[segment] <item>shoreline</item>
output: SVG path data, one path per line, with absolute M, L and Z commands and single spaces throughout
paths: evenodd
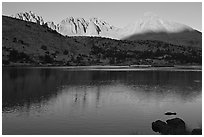
M 161 71 L 202 71 L 202 66 L 190 65 L 183 65 L 165 66 L 157 66 L 145 65 L 141 65 L 123 66 L 112 66 L 108 65 L 104 66 L 97 65 L 91 66 L 30 66 L 24 65 L 26 66 L 22 66 L 16 65 L 18 66 L 2 66 L 2 68 L 42 68 L 49 69 L 47 68 L 54 69 L 66 69 L 72 71 L 84 71 L 88 70 L 93 71 L 127 71 Z

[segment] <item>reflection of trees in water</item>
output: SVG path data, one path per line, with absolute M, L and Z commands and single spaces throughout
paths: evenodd
M 86 102 L 86 100 L 87 90 L 86 89 L 84 90 L 83 101 Z
M 98 108 L 100 101 L 101 92 L 104 92 L 101 90 L 101 86 L 100 85 L 96 87 L 94 86 L 87 88 L 89 87 L 85 86 L 79 88 L 76 86 L 72 87 L 66 86 L 62 89 L 63 91 L 61 92 L 66 92 L 65 95 L 68 96 L 73 96 L 74 100 L 73 101 L 74 103 L 78 103 L 83 105 L 84 108 L 88 102 L 89 103 L 91 97 L 94 97 L 95 100 L 91 99 L 91 101 L 95 101 L 96 108 L 97 106 Z M 94 92 L 90 93 L 89 92 L 90 88 Z M 72 90 L 69 89 L 71 88 Z M 97 89 L 95 90 L 92 89 Z M 70 92 L 72 93 L 69 93 Z
M 96 106 L 97 108 L 100 102 L 101 89 L 101 86 L 99 86 L 97 87 L 96 98 Z
M 77 102 L 78 98 L 78 95 L 76 91 L 75 98 L 74 102 Z
M 79 86 L 83 87 L 90 86 L 97 87 L 96 94 L 96 102 L 99 102 L 101 94 L 101 86 L 112 85 L 116 83 L 131 87 L 131 89 L 135 90 L 138 88 L 142 89 L 143 94 L 149 95 L 154 94 L 161 94 L 165 95 L 168 90 L 171 89 L 170 91 L 184 99 L 194 98 L 201 93 L 201 85 L 202 81 L 201 72 L 176 72 L 154 71 L 123 72 L 99 71 L 68 71 L 60 69 L 48 69 L 10 68 L 3 68 L 3 74 L 2 78 L 3 84 L 2 90 L 3 96 L 2 98 L 3 102 L 3 111 L 18 106 L 18 107 L 25 106 L 29 107 L 32 103 L 37 103 L 44 102 L 48 101 L 51 97 L 56 97 L 57 94 L 60 94 L 58 89 L 64 85 L 73 86 Z M 86 102 L 88 93 L 87 89 L 84 89 L 83 101 Z M 77 102 L 79 97 L 76 92 L 75 99 Z M 201 82 L 194 82 L 194 80 L 197 80 Z
M 3 77 L 2 77 L 5 82 L 3 82 L 3 98 L 2 96 L 3 102 L 3 110 L 8 109 L 11 107 L 16 106 L 20 107 L 21 106 L 27 106 L 28 109 L 32 103 L 45 102 L 45 100 L 48 100 L 51 96 L 55 96 L 56 94 L 56 89 L 59 84 L 61 80 L 59 79 L 56 80 L 51 70 L 27 69 L 7 69 L 9 70 L 4 70 Z M 16 77 L 10 76 L 15 72 Z

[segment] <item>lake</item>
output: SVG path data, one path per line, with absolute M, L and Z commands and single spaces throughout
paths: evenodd
M 202 71 L 170 71 L 172 70 L 162 71 L 151 70 L 145 71 L 116 71 L 84 70 L 71 70 L 64 68 L 21 68 L 3 67 L 2 74 L 2 130 L 3 134 L 35 134 L 39 135 L 48 134 L 67 134 L 72 135 L 79 134 L 86 135 L 93 134 L 97 135 L 104 134 L 114 135 L 133 134 L 158 134 L 153 131 L 151 127 L 152 122 L 159 120 L 165 120 L 178 117 L 184 120 L 189 130 L 202 127 Z M 168 116 L 163 114 L 168 111 L 177 112 L 177 116 Z

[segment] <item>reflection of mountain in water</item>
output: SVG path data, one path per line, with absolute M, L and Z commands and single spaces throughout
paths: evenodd
M 63 95 L 67 95 L 71 97 L 70 99 L 74 98 L 73 102 L 85 101 L 90 100 L 86 98 L 91 98 L 92 100 L 96 100 L 96 103 L 99 102 L 102 93 L 111 94 L 105 91 L 111 90 L 118 91 L 122 94 L 125 92 L 130 92 L 131 96 L 140 96 L 137 98 L 141 98 L 145 101 L 152 100 L 161 100 L 166 97 L 172 96 L 184 101 L 192 100 L 201 93 L 201 82 L 196 82 L 193 80 L 197 80 L 201 81 L 201 72 L 173 72 L 161 71 L 127 72 L 119 72 L 97 71 L 63 71 L 63 69 L 29 69 L 3 68 L 3 111 L 7 111 L 15 107 L 25 107 L 29 109 L 30 105 L 34 103 L 45 103 L 49 100 Z

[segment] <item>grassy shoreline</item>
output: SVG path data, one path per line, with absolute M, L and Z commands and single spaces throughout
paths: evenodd
M 149 70 L 161 70 L 166 71 L 164 70 L 171 71 L 202 71 L 202 66 L 200 65 L 183 65 L 165 66 L 159 66 L 143 65 L 139 65 L 121 66 L 117 66 L 107 65 L 103 66 L 99 65 L 89 66 L 48 66 L 50 65 L 39 66 L 21 65 L 14 65 L 12 66 L 3 66 L 4 68 L 8 67 L 25 68 L 57 68 L 55 69 L 59 68 L 71 70 L 98 70 L 111 71 L 111 70 L 115 71 L 119 70 L 124 71 L 132 71 Z

